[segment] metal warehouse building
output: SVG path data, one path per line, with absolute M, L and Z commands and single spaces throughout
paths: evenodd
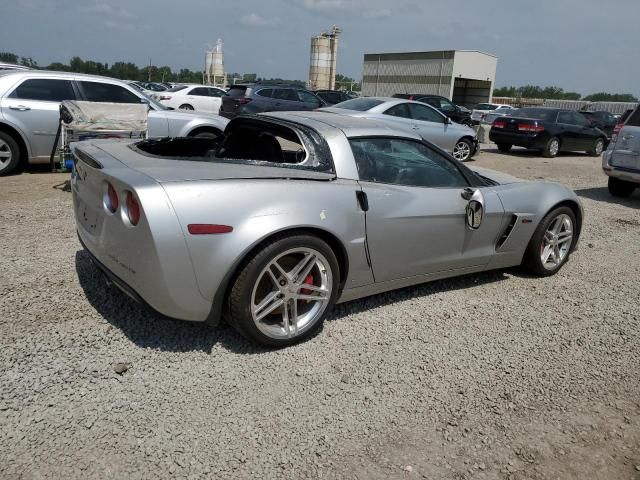
M 477 51 L 459 50 L 442 51 L 366 54 L 364 54 L 362 96 L 390 96 L 397 93 L 418 93 L 439 95 L 452 99 L 454 103 L 470 107 L 478 103 L 491 101 L 497 66 L 497 56 Z

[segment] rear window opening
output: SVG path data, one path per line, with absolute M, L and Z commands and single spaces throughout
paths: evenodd
M 334 172 L 329 148 L 321 137 L 315 132 L 305 128 L 295 129 L 280 124 L 251 119 L 240 119 L 232 122 L 227 128 L 224 135 L 217 138 L 172 138 L 144 140 L 131 147 L 146 154 L 169 159 L 199 161 L 217 163 L 225 162 L 305 169 L 319 171 Z

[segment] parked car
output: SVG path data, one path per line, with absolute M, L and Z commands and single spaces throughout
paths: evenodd
M 312 92 L 296 86 L 282 85 L 240 84 L 231 86 L 222 100 L 219 114 L 230 119 L 240 114 L 250 114 L 273 111 L 307 111 L 316 109 L 325 105 L 324 101 Z
M 555 157 L 560 151 L 585 151 L 593 156 L 601 156 L 607 141 L 607 135 L 601 130 L 591 126 L 584 116 L 575 111 L 552 108 L 538 107 L 534 108 L 522 108 L 510 116 L 497 119 L 493 122 L 489 136 L 490 140 L 496 143 L 500 152 L 509 152 L 513 145 L 541 151 L 543 156 L 548 158 Z
M 629 197 L 640 184 L 640 107 L 637 107 L 627 119 L 604 153 L 602 161 L 603 170 L 608 177 L 608 190 L 614 197 Z
M 493 112 L 497 113 L 508 112 L 515 108 L 510 105 L 506 105 L 491 103 L 478 103 L 472 111 L 471 116 L 472 123 L 475 125 L 480 124 L 482 120 L 482 116 Z
M 634 109 L 627 109 L 622 114 L 617 116 L 617 122 L 612 132 L 611 138 L 611 142 L 614 142 L 616 140 L 619 133 L 626 121 L 634 111 Z
M 334 304 L 440 278 L 520 265 L 534 274 L 547 277 L 559 271 L 577 244 L 584 214 L 577 196 L 569 188 L 555 183 L 528 182 L 485 169 L 471 170 L 416 134 L 377 121 L 323 112 L 275 112 L 251 117 L 238 117 L 229 123 L 223 139 L 165 139 L 140 142 L 127 149 L 114 142 L 96 145 L 91 141 L 74 144 L 75 170 L 71 183 L 77 230 L 82 246 L 112 283 L 165 317 L 217 324 L 223 313 L 229 322 L 249 339 L 274 348 L 293 344 L 315 334 Z
M 152 137 L 181 136 L 215 136 L 221 134 L 228 121 L 216 115 L 171 111 L 126 83 L 111 78 L 73 73 L 34 70 L 16 71 L 0 72 L 0 153 L 0 175 L 7 175 L 24 163 L 45 163 L 49 161 L 59 123 L 59 105 L 62 100 L 78 100 L 123 103 L 145 103 L 149 105 L 148 134 Z
M 157 98 L 160 103 L 169 108 L 184 110 L 193 110 L 218 114 L 221 104 L 221 98 L 226 94 L 225 90 L 216 87 L 204 86 L 180 86 L 171 88 L 163 92 L 157 93 Z
M 469 160 L 478 150 L 478 140 L 474 130 L 466 126 L 454 123 L 446 116 L 436 109 L 424 103 L 396 98 L 378 97 L 364 97 L 349 100 L 321 110 L 358 117 L 378 120 L 392 125 L 397 128 L 411 130 L 419 134 L 423 139 L 428 140 L 452 155 L 459 161 Z
M 617 123 L 618 123 L 618 119 L 614 115 L 609 112 L 605 111 L 597 111 L 593 112 L 587 111 L 580 111 L 579 113 L 583 115 L 591 124 L 591 125 L 596 127 L 605 132 L 609 138 L 610 138 Z
M 330 106 L 348 100 L 352 98 L 347 92 L 334 90 L 317 90 L 313 92 L 324 101 L 325 105 Z
M 494 121 L 499 118 L 512 115 L 519 110 L 518 108 L 512 107 L 508 109 L 501 109 L 488 112 L 481 115 L 480 122 L 481 125 L 492 125 Z
M 447 98 L 437 95 L 413 94 L 394 94 L 392 98 L 400 98 L 422 102 L 430 105 L 435 108 L 455 122 L 472 127 L 471 113 L 472 112 L 465 107 L 456 105 Z

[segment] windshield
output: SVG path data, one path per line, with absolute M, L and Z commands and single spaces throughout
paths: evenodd
M 183 85 L 177 85 L 179 86 L 175 86 L 167 90 L 170 92 L 176 92 L 187 88 L 187 86 Z
M 477 105 L 476 106 L 475 108 L 479 110 L 493 110 L 497 109 L 497 105 L 494 105 L 485 103 L 481 103 Z
M 518 118 L 527 118 L 540 120 L 551 121 L 553 120 L 557 113 L 557 111 L 552 109 L 536 108 L 523 108 L 511 114 L 511 116 Z
M 358 111 L 367 111 L 385 102 L 375 99 L 369 98 L 357 98 L 344 101 L 333 106 L 336 108 Z

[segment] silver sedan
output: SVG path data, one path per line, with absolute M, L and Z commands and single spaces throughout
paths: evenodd
M 78 236 L 90 256 L 111 282 L 151 309 L 173 318 L 217 324 L 222 315 L 246 337 L 265 345 L 285 347 L 316 333 L 334 304 L 436 279 L 520 265 L 538 276 L 552 275 L 562 267 L 577 244 L 584 214 L 576 193 L 557 183 L 527 182 L 500 173 L 467 167 L 411 131 L 390 128 L 387 123 L 324 112 L 280 112 L 234 118 L 219 139 L 187 138 L 148 140 L 140 143 L 91 141 L 74 144 L 75 166 L 71 184 Z
M 465 161 L 471 158 L 478 150 L 478 143 L 475 131 L 471 128 L 454 122 L 449 118 L 431 106 L 421 102 L 385 97 L 365 97 L 345 101 L 330 107 L 321 110 L 364 118 L 369 118 L 384 122 L 400 129 L 409 129 L 420 135 L 424 139 L 433 143 L 454 156 L 457 160 Z

